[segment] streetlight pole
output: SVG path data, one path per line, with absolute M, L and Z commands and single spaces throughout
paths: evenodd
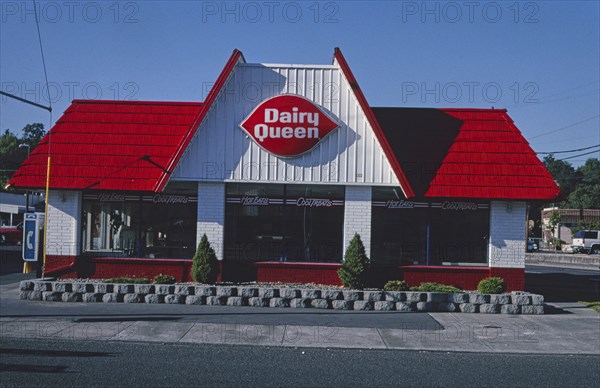
M 30 154 L 30 145 L 25 143 L 23 143 L 19 145 L 19 148 L 27 148 L 27 158 L 29 158 Z M 28 213 L 29 211 L 29 190 L 26 190 L 26 209 L 25 213 Z

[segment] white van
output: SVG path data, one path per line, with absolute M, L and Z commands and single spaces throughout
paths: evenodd
M 595 254 L 600 254 L 600 231 L 596 230 L 579 230 L 573 237 L 572 246 L 576 252 L 583 252 Z

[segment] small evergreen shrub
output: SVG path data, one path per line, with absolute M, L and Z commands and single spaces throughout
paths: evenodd
M 153 280 L 153 283 L 156 284 L 174 284 L 176 281 L 174 277 L 169 275 L 165 275 L 161 273 L 161 274 L 155 276 Z
M 142 278 L 117 277 L 113 278 L 110 278 L 105 280 L 106 283 L 125 284 L 147 284 L 151 282 L 148 279 Z
M 354 236 L 345 252 L 343 265 L 338 271 L 338 275 L 344 287 L 354 289 L 363 289 L 365 284 L 366 274 L 369 264 L 369 260 L 366 254 L 364 245 L 358 233 L 356 232 Z
M 216 282 L 218 274 L 218 262 L 214 251 L 211 246 L 205 233 L 203 235 L 199 244 L 196 252 L 192 260 L 192 277 L 196 282 L 203 283 L 212 284 Z
M 384 290 L 387 291 L 408 291 L 410 288 L 406 282 L 399 280 L 389 280 L 384 286 Z
M 459 288 L 454 286 L 445 285 L 437 283 L 431 282 L 423 282 L 419 286 L 410 288 L 412 291 L 425 292 L 430 292 L 451 293 L 459 293 L 463 291 Z
M 500 294 L 504 292 L 506 288 L 505 282 L 502 278 L 498 277 L 491 277 L 482 280 L 479 282 L 477 288 L 480 293 L 487 294 Z

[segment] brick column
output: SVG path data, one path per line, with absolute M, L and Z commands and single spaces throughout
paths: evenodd
M 488 256 L 491 276 L 498 276 L 503 278 L 506 282 L 509 291 L 516 290 L 524 290 L 524 279 L 526 236 L 526 203 L 518 201 L 492 201 L 490 207 L 490 227 L 489 252 Z
M 214 250 L 218 260 L 223 260 L 224 242 L 225 204 L 225 183 L 209 183 L 201 182 L 198 186 L 197 242 L 198 245 L 203 234 L 206 234 L 211 246 Z
M 369 186 L 346 186 L 345 191 L 344 226 L 344 253 L 355 233 L 359 234 L 364 244 L 367 256 L 370 258 L 371 246 L 371 209 L 372 188 Z
M 54 190 L 49 192 L 49 203 L 47 215 L 47 237 L 46 241 L 47 261 L 47 269 L 56 268 L 70 263 L 73 257 L 78 256 L 81 252 L 81 226 L 82 196 L 80 192 Z

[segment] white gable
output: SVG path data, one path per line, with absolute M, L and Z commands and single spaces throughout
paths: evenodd
M 172 175 L 171 179 L 175 180 L 283 183 L 311 183 L 389 185 L 399 185 L 396 177 L 343 73 L 337 65 L 302 65 L 250 64 L 238 63 L 201 125 Z M 295 94 L 311 100 L 341 125 L 325 138 L 312 150 L 299 156 L 290 158 L 280 158 L 259 147 L 238 125 L 264 100 L 282 94 Z

